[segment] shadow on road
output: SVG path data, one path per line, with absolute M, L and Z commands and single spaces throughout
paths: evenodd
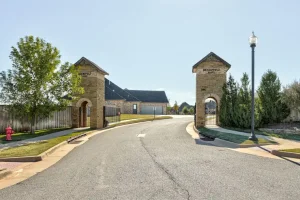
M 214 146 L 218 147 L 233 148 L 240 148 L 236 146 L 228 146 L 228 144 L 224 144 L 220 142 L 214 140 L 210 138 L 204 137 L 200 137 L 200 139 L 194 139 L 196 144 L 199 145 Z M 300 166 L 300 163 L 292 160 L 288 158 L 272 154 L 270 150 L 267 149 L 262 146 L 258 145 L 255 146 L 273 155 L 283 159 L 284 160 L 296 165 Z
M 272 154 L 273 155 L 283 159 L 296 165 L 300 166 L 300 163 L 296 162 L 285 157 L 280 156 Z M 259 148 L 271 154 L 271 151 L 261 146 L 256 146 Z

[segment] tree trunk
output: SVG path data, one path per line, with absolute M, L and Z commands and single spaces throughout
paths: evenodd
M 35 134 L 35 120 L 36 118 L 35 113 L 33 117 L 32 116 L 31 125 L 31 134 Z

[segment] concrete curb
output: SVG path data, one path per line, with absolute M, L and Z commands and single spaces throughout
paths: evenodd
M 42 159 L 42 157 L 40 156 L 25 156 L 23 157 L 14 157 L 0 158 L 0 162 L 34 162 L 41 161 Z
M 0 173 L 0 179 L 1 179 L 7 176 L 12 173 L 12 171 L 5 169 L 3 170 L 1 170 Z
M 218 138 L 214 138 L 216 139 L 214 140 L 224 144 L 224 146 L 231 146 L 235 148 L 240 148 L 239 144 L 224 140 Z
M 42 161 L 45 157 L 50 155 L 52 153 L 57 149 L 62 146 L 66 144 L 68 144 L 68 140 L 60 143 L 49 149 L 37 156 L 30 156 L 18 157 L 14 157 L 0 158 L 0 162 L 35 162 Z M 127 124 L 122 124 L 112 127 L 105 127 L 105 128 L 88 131 L 85 133 L 75 137 L 76 138 L 71 138 L 71 142 L 75 140 L 84 136 L 87 136 L 95 132 L 100 131 L 101 131 L 117 127 L 119 127 L 134 124 L 148 122 L 150 121 L 142 121 L 144 122 L 139 122 Z
M 194 131 L 200 135 L 199 129 L 198 131 L 197 129 L 194 124 L 193 127 Z
M 42 161 L 43 159 L 44 158 L 50 155 L 56 150 L 64 145 L 68 144 L 68 141 L 64 141 L 60 143 L 51 148 L 37 156 L 32 156 L 18 157 L 0 158 L 0 162 L 33 162 Z M 91 130 L 86 132 L 86 133 L 79 135 L 81 137 L 76 136 L 75 138 L 69 138 L 73 141 L 80 138 L 84 136 L 88 136 L 96 132 L 101 131 L 102 131 L 114 128 L 119 127 L 137 124 L 140 123 L 151 122 L 149 121 L 142 121 L 144 122 L 139 122 L 127 124 L 122 124 L 112 127 L 108 127 L 100 129 Z M 11 174 L 14 171 L 6 170 L 7 169 L 0 171 L 0 180 Z M 93 135 L 89 137 L 87 138 L 90 139 Z
M 232 142 L 217 138 L 213 139 L 223 143 L 227 143 L 227 144 L 236 146 L 236 148 L 246 148 L 255 147 L 269 145 L 273 145 L 272 143 L 264 144 L 239 144 Z M 200 135 L 202 134 L 194 127 L 196 126 L 193 126 L 194 130 Z M 206 137 L 208 136 L 203 136 Z
M 49 155 L 55 151 L 58 148 L 68 143 L 65 141 L 63 142 L 58 144 L 42 153 L 37 156 L 30 156 L 18 157 L 14 157 L 0 158 L 0 162 L 35 162 L 40 161 L 45 157 Z
M 216 138 L 212 141 L 205 141 L 207 142 L 215 145 L 216 146 L 222 147 L 233 148 L 239 148 L 238 144 L 231 142 L 220 139 L 218 138 Z M 198 131 L 194 125 L 193 127 L 194 131 L 199 134 L 200 137 L 201 133 L 200 134 L 199 129 Z M 207 137 L 205 136 L 201 135 L 204 137 Z
M 271 153 L 272 154 L 278 156 L 285 157 L 296 158 L 300 159 L 300 155 L 299 153 L 285 152 L 276 150 L 272 150 Z
M 68 143 L 74 142 L 73 141 L 85 136 L 88 136 L 86 135 L 88 134 L 84 133 L 82 134 L 81 134 L 77 136 L 71 138 L 67 140 L 67 144 Z

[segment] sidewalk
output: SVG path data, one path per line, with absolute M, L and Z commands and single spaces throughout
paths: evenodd
M 0 150 L 4 148 L 11 147 L 21 146 L 26 144 L 38 142 L 45 140 L 48 140 L 57 137 L 62 136 L 73 133 L 74 132 L 89 129 L 89 127 L 85 127 L 81 128 L 78 128 L 70 129 L 53 133 L 37 137 L 25 140 L 13 142 L 8 143 L 4 144 L 0 144 Z M 13 140 L 13 136 L 12 134 L 12 138 Z
M 225 148 L 242 153 L 244 153 L 258 156 L 276 159 L 280 159 L 292 162 L 298 164 L 296 165 L 300 165 L 300 159 L 294 158 L 286 158 L 281 157 L 271 154 L 272 149 L 273 150 L 286 149 L 296 148 L 300 148 L 300 141 L 295 141 L 278 138 L 272 137 L 268 137 L 264 136 L 262 137 L 268 138 L 278 143 L 274 145 L 266 145 L 254 147 L 243 148 L 239 148 L 234 145 L 233 146 L 228 143 L 228 142 L 220 140 L 209 141 L 201 140 L 199 136 L 198 132 L 194 131 L 194 124 L 193 122 L 187 125 L 186 129 L 187 133 L 189 133 L 196 142 L 196 144 L 207 143 L 211 144 L 211 145 Z M 240 135 L 249 136 L 249 134 L 241 132 L 235 131 L 233 131 L 219 127 L 215 125 L 211 126 L 212 125 L 205 127 L 212 130 L 221 131 L 225 134 L 228 133 Z M 257 136 L 260 137 L 261 135 Z
M 7 143 L 5 144 L 0 144 L 0 151 L 4 148 L 20 146 L 25 145 L 31 143 L 39 142 L 45 140 L 51 139 L 57 137 L 62 136 L 78 131 L 89 129 L 89 127 L 84 127 L 82 128 L 78 128 L 70 129 L 53 133 L 46 135 L 41 136 L 25 140 Z M 22 166 L 26 166 L 32 163 L 28 162 L 27 163 L 21 162 L 0 162 L 0 170 L 3 169 L 11 170 L 18 167 Z M 13 140 L 13 137 L 12 138 Z
M 8 143 L 4 144 L 0 144 L 0 150 L 4 148 L 11 147 L 21 146 L 26 144 L 38 142 L 42 141 L 47 140 L 61 136 L 73 133 L 73 132 L 85 130 L 90 128 L 88 127 L 81 127 L 83 128 L 78 128 L 70 129 L 53 133 L 37 137 L 25 140 L 13 142 Z M 129 119 L 131 120 L 127 120 L 111 123 L 109 123 L 109 127 L 111 125 L 118 124 L 124 122 L 140 120 L 138 119 Z M 13 140 L 13 136 L 12 134 L 12 138 Z
M 130 120 L 126 120 L 115 122 L 110 123 L 109 122 L 108 127 L 111 125 L 117 124 L 125 122 L 132 121 L 141 120 L 139 119 L 128 119 Z
M 256 134 L 257 137 L 273 141 L 279 144 L 271 145 L 269 145 L 263 146 L 267 149 L 271 151 L 271 150 L 290 149 L 296 148 L 300 148 L 300 141 L 297 141 L 285 139 L 275 137 L 259 135 Z M 205 127 L 212 130 L 219 131 L 225 133 L 229 133 L 238 135 L 247 136 L 247 137 L 251 135 L 248 133 L 241 132 L 232 130 L 225 129 L 220 127 L 216 125 L 208 125 Z
M 211 130 L 217 131 L 225 133 L 229 133 L 239 135 L 245 136 L 249 137 L 251 135 L 248 133 L 242 132 L 231 130 L 225 129 L 220 127 L 216 125 L 206 125 L 205 127 Z M 255 135 L 258 137 L 256 138 L 261 138 L 269 140 L 274 140 L 271 137 L 267 136 L 259 135 Z

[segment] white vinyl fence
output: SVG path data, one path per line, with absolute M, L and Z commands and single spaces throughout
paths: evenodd
M 72 121 L 71 117 L 72 107 L 70 106 L 65 109 L 65 110 L 52 113 L 50 116 L 41 120 L 37 121 L 35 128 L 37 130 L 53 128 L 71 127 L 72 125 Z M 29 120 L 25 118 L 21 120 L 20 120 L 8 113 L 5 105 L 0 105 L 0 133 L 4 133 L 5 132 L 5 128 L 10 124 L 12 128 L 16 131 L 29 131 L 30 129 L 30 124 Z

